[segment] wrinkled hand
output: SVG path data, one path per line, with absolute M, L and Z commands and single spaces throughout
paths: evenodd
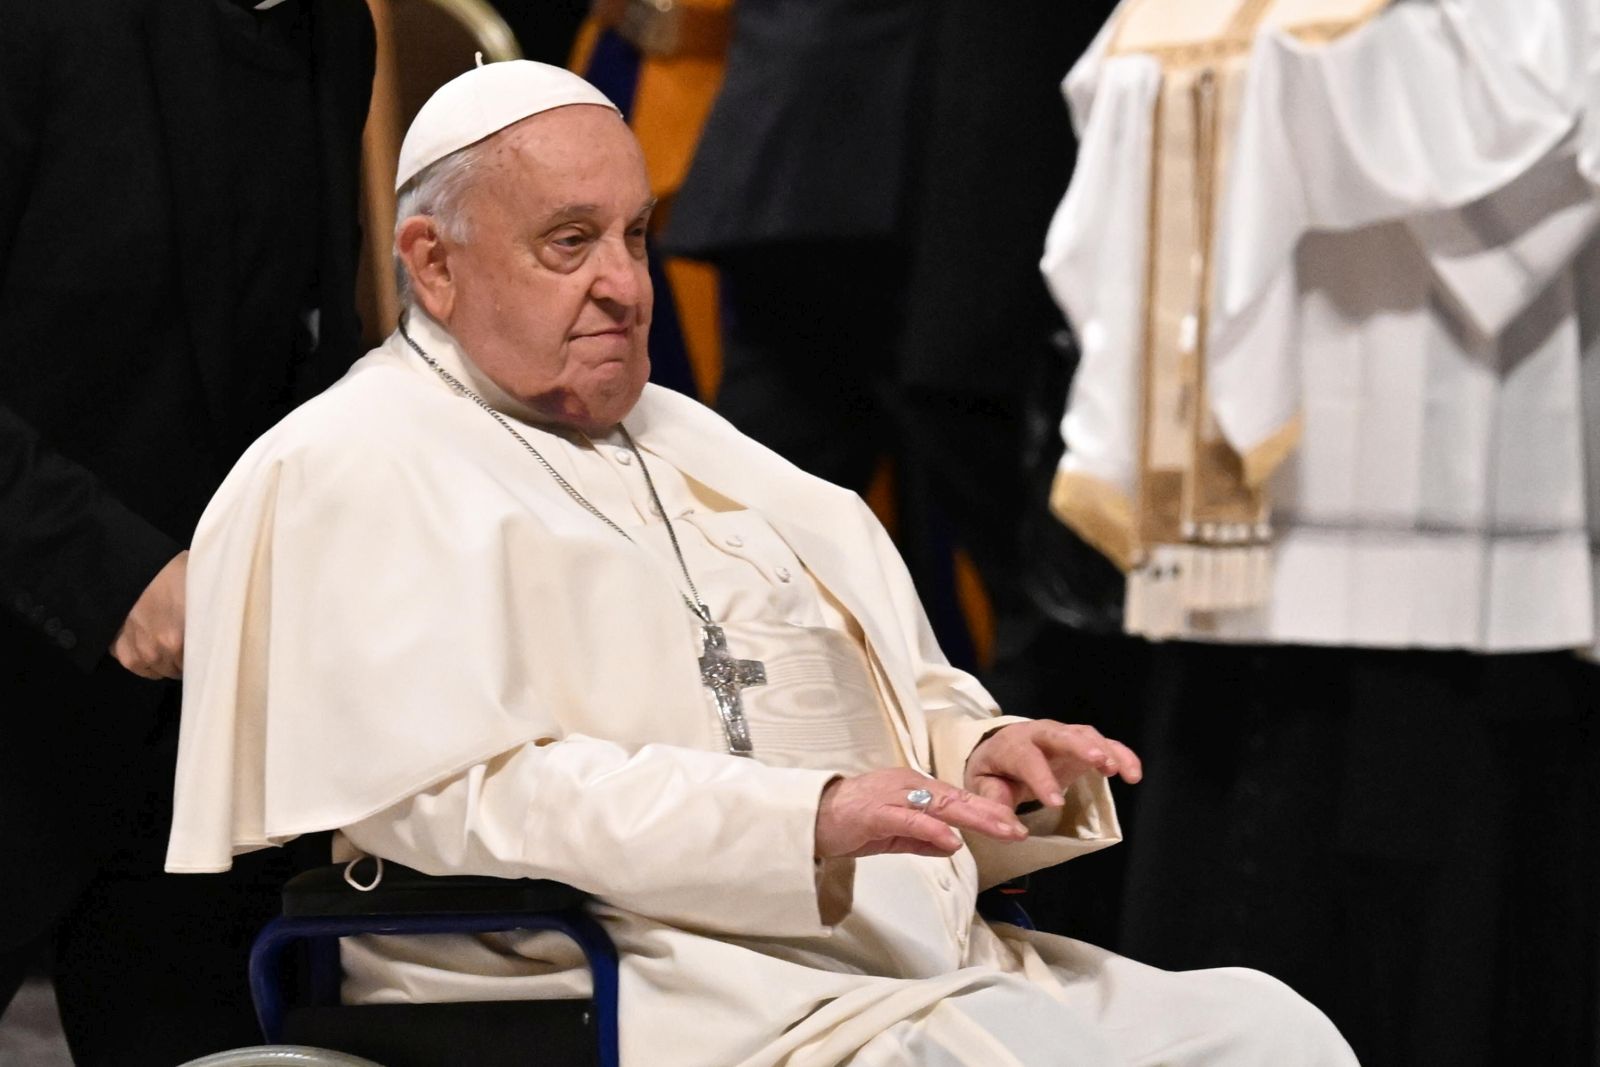
M 141 594 L 113 640 L 110 653 L 124 667 L 135 674 L 148 679 L 175 679 L 182 676 L 183 659 L 186 573 L 188 551 L 184 550 L 168 562 Z
M 1028 834 L 1010 808 L 904 768 L 874 771 L 832 781 L 824 789 L 819 806 L 815 839 L 818 858 L 852 858 L 884 853 L 911 853 L 928 856 L 949 856 L 962 846 L 957 827 L 1005 840 L 1019 840 Z M 906 796 L 915 789 L 927 789 L 935 798 L 924 812 L 910 805 Z
M 1081 776 L 1091 772 L 1108 777 L 1119 775 L 1131 785 L 1142 778 L 1142 764 L 1133 750 L 1085 725 L 1067 725 L 1048 720 L 1012 724 L 994 732 L 974 749 L 965 768 L 964 781 L 969 790 L 1010 810 L 1032 799 L 1051 807 L 1060 807 L 1064 802 L 1063 791 Z

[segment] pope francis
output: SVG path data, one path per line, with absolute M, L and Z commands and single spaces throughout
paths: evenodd
M 1091 728 L 1000 717 L 984 690 L 941 659 L 898 555 L 858 497 L 806 475 L 686 398 L 646 384 L 652 300 L 644 239 L 652 206 L 639 147 L 609 100 L 574 74 L 517 61 L 480 67 L 443 87 L 419 113 L 401 149 L 395 254 L 410 306 L 400 329 L 337 384 L 258 441 L 228 478 L 198 528 L 190 562 L 185 696 L 170 870 L 219 871 L 237 854 L 331 828 L 339 845 L 431 872 L 555 878 L 589 891 L 622 956 L 622 1060 L 635 1067 L 1214 1064 L 1274 1066 L 1354 1063 L 1333 1025 L 1279 982 L 1247 970 L 1165 973 L 1068 939 L 986 924 L 973 914 L 979 889 L 1118 840 L 1106 776 L 1140 777 L 1138 757 Z M 354 939 L 345 944 L 346 999 L 360 1002 L 574 996 L 588 992 L 576 952 L 552 934 Z

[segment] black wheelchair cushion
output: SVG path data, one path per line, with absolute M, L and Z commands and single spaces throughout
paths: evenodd
M 531 879 L 505 879 L 481 876 L 431 876 L 385 860 L 380 884 L 372 891 L 358 891 L 344 880 L 344 863 L 310 869 L 290 880 L 283 889 L 283 914 L 289 918 L 438 914 L 480 915 L 484 914 L 558 911 L 578 907 L 589 899 L 587 894 L 563 883 Z M 370 882 L 374 872 L 374 860 L 363 860 L 354 872 L 357 881 Z

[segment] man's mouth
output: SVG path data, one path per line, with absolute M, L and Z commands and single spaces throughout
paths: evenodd
M 625 326 L 617 326 L 609 329 L 583 332 L 574 336 L 578 338 L 611 337 L 627 337 L 631 331 L 631 327 Z

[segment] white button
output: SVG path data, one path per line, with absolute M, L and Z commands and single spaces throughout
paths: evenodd
M 785 567 L 779 566 L 775 572 L 780 582 L 787 583 L 791 581 L 792 576 L 789 570 Z
M 617 449 L 615 453 L 617 462 L 622 465 L 630 465 L 632 461 L 632 456 L 630 452 L 622 449 Z
M 735 534 L 725 538 L 725 544 L 730 547 L 737 548 L 744 546 L 744 539 L 739 535 Z

